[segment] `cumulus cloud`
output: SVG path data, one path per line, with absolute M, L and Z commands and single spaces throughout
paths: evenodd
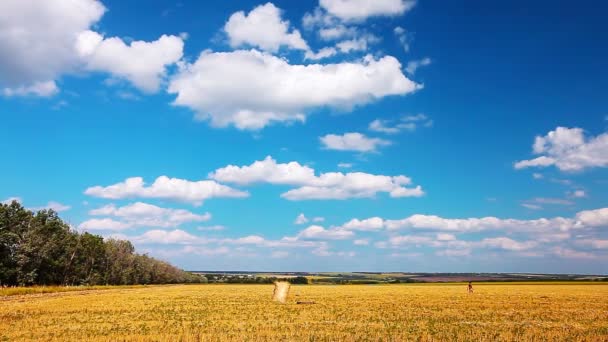
M 0 88 L 5 96 L 52 96 L 59 91 L 55 81 L 65 74 L 76 73 L 89 70 L 102 72 L 130 81 L 141 90 L 151 92 L 156 91 L 165 72 L 166 66 L 177 62 L 182 56 L 183 42 L 180 37 L 170 36 L 163 36 L 155 42 L 135 41 L 127 45 L 118 37 L 104 39 L 99 33 L 90 30 L 101 18 L 106 10 L 102 3 L 96 0 L 74 0 L 70 1 L 56 0 L 39 1 L 31 0 L 5 0 L 0 2 L 0 43 L 3 47 L 0 51 Z
M 359 172 L 347 173 L 335 172 L 323 173 L 318 176 L 315 175 L 315 170 L 307 166 L 302 165 L 297 162 L 277 163 L 272 157 L 268 156 L 264 160 L 255 162 L 250 165 L 240 166 L 231 165 L 218 169 L 209 175 L 210 178 L 222 182 L 239 184 L 244 185 L 256 183 L 265 183 L 291 185 L 301 187 L 284 192 L 281 197 L 291 200 L 322 199 L 342 199 L 372 197 L 381 192 L 386 192 L 392 197 L 421 197 L 424 193 L 420 186 L 413 188 L 405 187 L 413 182 L 406 176 L 392 176 L 376 175 Z
M 369 240 L 367 239 L 357 239 L 353 241 L 353 244 L 356 245 L 361 246 L 365 246 L 369 245 Z
M 200 238 L 180 229 L 176 229 L 171 231 L 159 230 L 151 230 L 146 232 L 141 235 L 129 238 L 136 243 L 147 244 L 187 244 L 200 243 L 201 239 Z
M 433 121 L 425 114 L 418 114 L 414 115 L 404 116 L 397 120 L 389 120 L 377 119 L 369 123 L 368 129 L 371 131 L 388 134 L 395 134 L 399 133 L 403 131 L 414 131 L 420 127 L 432 127 Z
M 412 0 L 320 0 L 318 4 L 330 14 L 343 20 L 348 21 L 362 21 L 370 17 L 383 16 L 398 16 L 403 14 L 413 8 L 416 2 Z
M 521 169 L 531 167 L 543 167 L 554 166 L 563 171 L 569 172 L 580 171 L 591 168 L 602 167 L 608 167 L 608 133 L 603 133 L 594 137 L 587 137 L 582 129 L 576 128 L 558 127 L 544 136 L 537 136 L 533 145 L 533 153 L 540 156 L 533 159 L 519 161 L 514 164 L 515 169 Z
M 387 140 L 378 138 L 372 138 L 368 137 L 363 134 L 355 132 L 347 133 L 341 135 L 329 134 L 319 138 L 322 144 L 325 149 L 343 151 L 371 152 L 375 152 L 378 147 L 391 145 L 391 142 Z
M 369 34 L 365 34 L 360 36 L 360 37 L 342 41 L 336 44 L 336 48 L 343 53 L 347 53 L 361 51 L 367 51 L 370 45 L 379 42 L 380 40 L 379 38 L 373 35 Z
M 294 222 L 295 224 L 299 225 L 307 223 L 310 220 L 302 213 L 300 213 L 296 218 Z
M 119 219 L 130 227 L 140 227 L 144 226 L 151 227 L 175 227 L 188 222 L 201 222 L 209 220 L 212 215 L 208 213 L 200 214 L 196 214 L 184 209 L 163 208 L 150 204 L 141 202 L 137 202 L 122 207 L 118 207 L 113 204 L 106 205 L 96 209 L 90 210 L 89 214 L 95 216 L 111 216 Z
M 50 0 L 46 1 L 26 0 L 5 0 L 0 2 L 0 62 L 0 85 L 11 87 L 28 87 L 36 84 L 46 83 L 47 87 L 64 72 L 72 71 L 79 62 L 78 56 L 74 48 L 76 43 L 78 34 L 88 29 L 101 18 L 106 9 L 98 0 L 76 0 L 72 1 Z
M 176 63 L 182 58 L 184 42 L 180 36 L 162 35 L 158 40 L 150 42 L 142 41 L 133 41 L 127 44 L 119 37 L 104 38 L 100 33 L 88 30 L 79 34 L 76 46 L 77 52 L 84 61 L 85 69 L 92 71 L 107 72 L 114 77 L 125 79 L 129 81 L 136 87 L 145 92 L 152 93 L 158 91 L 162 81 L 166 75 L 167 67 Z
M 168 91 L 177 95 L 174 104 L 190 108 L 196 112 L 196 118 L 201 120 L 210 119 L 212 126 L 221 127 L 231 125 L 244 130 L 256 130 L 276 122 L 304 122 L 307 110 L 323 107 L 349 108 L 391 95 L 403 95 L 414 92 L 422 87 L 404 76 L 399 62 L 395 57 L 387 56 L 377 59 L 369 55 L 358 61 L 333 64 L 314 64 L 302 65 L 290 64 L 287 60 L 256 50 L 240 50 L 231 52 L 203 52 L 195 62 L 183 64 L 180 70 L 171 80 Z
M 342 225 L 341 228 L 346 230 L 369 231 L 375 231 L 380 230 L 384 228 L 384 220 L 379 217 L 373 217 L 368 219 L 360 220 L 355 218 Z
M 512 251 L 518 251 L 527 250 L 535 247 L 539 244 L 535 241 L 531 241 L 519 242 L 509 238 L 505 237 L 498 237 L 494 238 L 486 238 L 481 241 L 481 245 L 485 247 L 497 248 Z
M 201 205 L 204 200 L 217 197 L 234 198 L 248 197 L 248 193 L 223 185 L 211 180 L 192 181 L 176 178 L 170 178 L 166 176 L 159 176 L 150 186 L 146 186 L 142 177 L 136 177 L 128 178 L 124 181 L 106 187 L 100 186 L 89 187 L 84 193 L 91 196 L 109 199 L 142 198 L 153 198 L 173 200 Z
M 290 21 L 282 20 L 281 15 L 281 10 L 270 2 L 263 5 L 257 6 L 246 15 L 242 10 L 231 15 L 224 27 L 224 29 L 229 39 L 230 45 L 234 48 L 244 45 L 254 46 L 266 51 L 277 52 L 281 46 L 305 51 L 309 50 L 308 45 L 297 29 L 290 29 Z
M 83 222 L 79 225 L 79 229 L 84 230 L 99 230 L 114 231 L 118 231 L 128 229 L 132 227 L 129 223 L 124 222 L 116 220 L 109 218 L 103 218 L 101 219 L 90 219 Z
M 332 228 L 333 229 L 325 229 L 324 227 L 316 225 L 312 225 L 301 231 L 300 231 L 296 237 L 299 239 L 318 239 L 339 240 L 348 239 L 354 236 L 353 232 L 348 230 Z

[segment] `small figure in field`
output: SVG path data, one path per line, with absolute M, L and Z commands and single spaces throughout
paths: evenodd
M 473 289 L 472 283 L 470 280 L 468 283 L 467 291 L 469 294 L 473 294 L 474 290 Z

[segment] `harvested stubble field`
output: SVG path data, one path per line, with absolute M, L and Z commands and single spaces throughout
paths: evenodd
M 468 295 L 464 284 L 435 285 L 429 284 L 407 285 L 358 285 L 330 286 L 326 285 L 292 286 L 287 304 L 271 303 L 272 285 L 184 285 L 43 294 L 0 297 L 0 339 L 11 341 L 27 340 L 114 341 L 210 341 L 238 340 L 377 341 L 383 340 L 398 341 L 412 340 L 435 341 L 541 341 L 566 340 L 601 341 L 608 340 L 608 285 L 578 284 L 475 284 L 475 294 Z M 313 305 L 296 305 L 296 300 L 315 301 Z

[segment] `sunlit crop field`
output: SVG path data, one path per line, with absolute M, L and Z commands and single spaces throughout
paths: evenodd
M 272 285 L 187 285 L 116 289 L 0 297 L 0 340 L 142 341 L 291 340 L 401 341 L 408 340 L 438 341 L 501 340 L 538 341 L 567 340 L 608 341 L 608 285 L 577 284 L 553 285 L 475 284 L 475 294 L 466 294 L 466 285 L 458 284 L 444 285 L 402 284 L 398 285 L 352 285 L 334 286 L 324 285 L 292 286 L 287 304 L 271 303 Z M 298 305 L 295 301 L 315 301 L 310 305 Z

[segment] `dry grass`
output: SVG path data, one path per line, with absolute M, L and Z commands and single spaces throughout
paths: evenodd
M 33 294 L 42 294 L 64 292 L 84 291 L 97 290 L 105 290 L 121 288 L 135 288 L 146 287 L 142 285 L 134 285 L 132 286 L 43 286 L 21 287 L 8 287 L 0 288 L 0 298 L 4 296 L 30 295 Z
M 378 341 L 382 340 L 461 341 L 557 341 L 568 340 L 599 341 L 608 340 L 608 285 L 517 285 L 509 284 L 475 285 L 475 295 L 467 295 L 465 286 L 459 285 L 414 285 L 292 286 L 287 303 L 283 305 L 271 301 L 273 285 L 192 285 L 109 290 L 29 296 L 13 296 L 0 299 L 0 340 L 137 341 L 214 341 L 235 340 Z M 295 305 L 296 300 L 316 301 L 315 305 Z

